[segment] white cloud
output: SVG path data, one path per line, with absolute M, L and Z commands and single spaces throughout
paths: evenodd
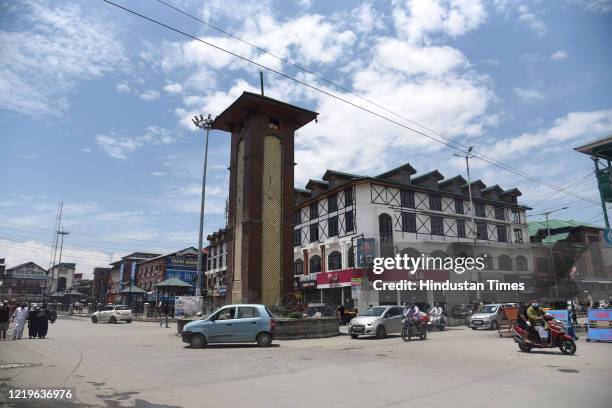
M 535 148 L 544 148 L 548 149 L 562 145 L 567 145 L 567 142 L 572 141 L 576 146 L 580 143 L 579 139 L 584 142 L 612 133 L 612 109 L 590 112 L 571 112 L 564 117 L 557 119 L 552 127 L 535 133 L 525 133 L 517 137 L 499 141 L 487 149 L 488 154 L 499 159 L 499 158 L 515 154 L 524 154 L 529 152 L 533 152 Z
M 181 85 L 181 84 L 174 82 L 176 83 L 170 83 L 164 86 L 164 90 L 168 93 L 174 94 L 182 92 L 183 88 Z
M 79 5 L 71 4 L 59 6 L 33 0 L 16 3 L 10 8 L 4 7 L 3 12 L 9 10 L 5 18 L 14 18 L 19 31 L 0 30 L 0 107 L 36 117 L 43 115 L 59 115 L 67 109 L 70 103 L 70 97 L 81 81 L 95 78 L 114 71 L 126 61 L 123 47 L 117 38 L 117 33 L 115 27 L 97 13 L 95 19 L 84 16 Z
M 110 135 L 95 135 L 97 145 L 109 156 L 119 159 L 127 159 L 128 154 L 135 151 L 145 144 L 151 144 L 155 145 L 164 144 L 172 144 L 177 140 L 177 136 L 167 129 L 154 126 L 146 127 L 144 134 L 139 136 L 118 136 L 112 132 Z
M 513 93 L 524 102 L 534 102 L 543 99 L 544 95 L 540 92 L 536 90 L 532 89 L 527 89 L 517 87 L 513 88 Z
M 128 84 L 124 82 L 117 84 L 115 88 L 117 92 L 122 93 L 129 93 L 131 90 Z
M 151 175 L 157 177 L 161 177 L 166 175 L 166 173 L 161 171 L 155 171 L 151 173 Z
M 568 53 L 564 50 L 559 50 L 552 54 L 550 57 L 551 60 L 556 61 L 562 60 L 568 58 Z
M 529 10 L 528 6 L 524 5 L 520 5 L 517 10 L 519 15 L 518 16 L 519 21 L 523 22 L 528 27 L 538 35 L 544 35 L 547 31 L 546 25 L 543 20 Z
M 408 75 L 421 74 L 423 73 L 432 76 L 438 76 L 446 73 L 466 63 L 462 53 L 451 47 L 446 46 L 426 47 L 420 47 L 392 38 L 383 38 L 379 40 L 375 50 L 375 59 L 374 63 L 382 67 L 391 69 L 403 72 Z
M 581 4 L 588 11 L 602 14 L 607 13 L 612 11 L 612 0 L 574 0 Z
M 151 90 L 149 90 L 144 92 L 139 95 L 140 98 L 146 101 L 151 101 L 158 100 L 160 97 L 160 93 L 157 91 Z
M 92 149 L 90 148 L 82 148 L 81 151 L 85 153 L 91 153 L 92 151 Z

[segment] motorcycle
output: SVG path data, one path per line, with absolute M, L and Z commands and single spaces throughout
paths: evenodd
M 524 338 L 525 330 L 516 324 L 512 327 L 514 333 L 513 340 L 517 343 L 520 350 L 524 352 L 528 352 L 535 348 L 559 348 L 562 353 L 568 355 L 573 355 L 577 348 L 574 339 L 566 333 L 562 322 L 553 318 L 554 317 L 547 313 L 543 316 L 545 327 L 548 327 L 549 335 L 545 343 L 543 342 L 535 330 L 529 330 L 527 339 L 531 342 L 526 342 Z
M 445 319 L 444 315 L 439 315 L 431 318 L 431 319 L 428 323 L 428 331 L 432 331 L 434 327 L 438 329 L 438 330 L 443 331 L 445 327 L 446 323 L 446 319 Z
M 419 318 L 419 325 L 416 324 L 416 320 L 413 318 L 406 318 L 402 320 L 403 325 L 401 333 L 401 336 L 404 341 L 411 341 L 412 337 L 418 337 L 422 340 L 425 340 L 427 336 L 427 329 L 429 319 L 427 314 L 422 314 Z

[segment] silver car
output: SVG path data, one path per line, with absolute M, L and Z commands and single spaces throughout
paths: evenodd
M 192 348 L 201 348 L 211 343 L 257 342 L 258 346 L 265 347 L 270 346 L 276 334 L 276 321 L 267 306 L 260 304 L 236 304 L 224 306 L 204 319 L 190 322 L 185 325 L 182 332 L 182 341 L 190 344 Z
M 503 313 L 501 304 L 489 304 L 483 306 L 479 311 L 471 316 L 468 325 L 470 327 L 474 330 L 484 327 L 493 330 L 498 330 Z
M 402 328 L 402 321 L 404 312 L 404 308 L 399 306 L 375 306 L 367 309 L 361 314 L 350 321 L 348 326 L 348 330 L 351 338 L 355 339 L 362 335 L 372 335 L 378 338 L 383 338 L 389 333 L 400 333 Z

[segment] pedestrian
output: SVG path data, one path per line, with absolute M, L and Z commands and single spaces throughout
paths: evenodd
M 48 330 L 48 323 L 50 319 L 50 314 L 46 303 L 41 306 L 43 307 L 38 310 L 37 317 L 37 321 L 38 337 L 43 339 L 46 337 Z
M 14 324 L 13 331 L 13 337 L 12 335 L 13 340 L 21 339 L 25 326 L 26 321 L 28 317 L 28 307 L 26 303 L 22 303 L 20 307 L 16 308 L 16 309 L 13 315 L 12 320 Z
M 10 308 L 6 299 L 0 305 L 0 339 L 6 340 L 6 334 L 8 330 L 10 318 Z
M 343 325 L 345 324 L 345 309 L 343 305 L 340 305 L 338 308 L 338 312 L 340 324 Z
M 162 327 L 162 326 L 165 321 L 165 327 L 168 328 L 168 321 L 169 307 L 167 301 L 162 301 L 164 302 L 161 302 L 160 312 L 161 316 L 160 323 L 160 327 Z
M 28 334 L 30 339 L 38 337 L 38 307 L 36 303 L 32 303 L 28 313 Z

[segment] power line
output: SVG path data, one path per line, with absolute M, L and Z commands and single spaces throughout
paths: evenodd
M 454 146 L 449 143 L 422 132 L 390 118 L 354 103 L 337 95 L 274 69 L 252 60 L 244 56 L 228 50 L 171 26 L 135 11 L 122 6 L 108 0 L 101 0 L 106 3 L 116 7 L 134 15 L 194 40 L 271 72 L 340 101 L 375 116 L 401 127 L 423 136 L 461 152 L 466 153 L 464 149 Z M 599 203 L 565 190 L 559 187 L 504 164 L 488 158 L 484 155 L 473 155 L 478 159 L 497 167 L 525 178 L 531 181 L 586 201 L 595 205 L 599 205 Z M 458 144 L 455 141 L 450 143 Z
M 382 105 L 370 99 L 360 95 L 304 67 L 292 62 L 227 31 L 162 0 L 156 0 L 160 3 L 184 15 L 255 49 L 299 70 L 315 77 L 336 88 L 371 104 L 391 114 L 432 133 L 464 149 L 468 149 L 469 147 L 445 136 Z M 409 128 L 392 120 L 360 106 L 356 105 L 349 101 L 328 93 L 294 78 L 288 76 L 256 62 L 227 50 L 208 42 L 194 37 L 186 33 L 111 2 L 107 0 L 102 0 L 108 3 L 116 6 L 134 14 L 199 41 L 263 68 L 333 97 L 341 100 L 346 103 L 399 125 L 409 129 L 424 136 L 457 150 L 462 151 L 462 149 L 450 145 L 414 129 Z M 474 157 L 537 183 L 541 184 L 565 194 L 571 195 L 597 206 L 599 203 L 573 193 L 566 191 L 566 188 L 561 188 L 534 177 L 522 171 L 488 156 L 480 152 L 479 155 L 474 155 Z

